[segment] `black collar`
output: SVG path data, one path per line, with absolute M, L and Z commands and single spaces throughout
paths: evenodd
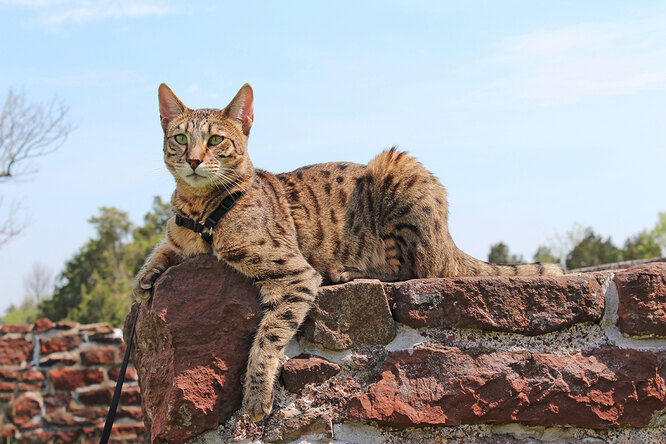
M 210 244 L 212 241 L 212 231 L 215 226 L 234 205 L 238 198 L 239 198 L 243 195 L 243 191 L 238 191 L 225 197 L 220 204 L 210 215 L 204 222 L 196 221 L 190 218 L 184 217 L 179 214 L 175 214 L 175 222 L 177 226 L 186 228 L 200 234 L 201 238 Z

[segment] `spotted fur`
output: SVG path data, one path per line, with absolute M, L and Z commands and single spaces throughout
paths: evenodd
M 212 253 L 254 281 L 260 291 L 264 313 L 250 352 L 244 388 L 244 406 L 254 421 L 271 412 L 273 383 L 283 349 L 298 329 L 315 299 L 322 280 L 335 283 L 363 277 L 396 280 L 424 277 L 496 275 L 555 275 L 563 272 L 554 264 L 494 265 L 474 259 L 457 248 L 448 232 L 446 191 L 433 175 L 407 153 L 391 149 L 381 153 L 366 165 L 338 162 L 306 166 L 292 172 L 277 175 L 254 168 L 247 153 L 248 138 L 253 119 L 253 93 L 249 85 L 244 85 L 225 109 L 187 109 L 164 83 L 159 89 L 160 116 L 164 134 L 164 159 L 177 184 L 171 202 L 175 213 L 196 220 L 204 220 L 226 196 L 240 190 L 245 193 L 213 230 L 213 241 L 210 245 L 194 232 L 176 225 L 173 218 L 168 221 L 165 238 L 147 259 L 137 276 L 134 294 L 138 300 L 148 300 L 153 283 L 163 271 L 187 257 Z

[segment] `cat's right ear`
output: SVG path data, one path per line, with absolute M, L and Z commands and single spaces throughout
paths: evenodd
M 166 84 L 162 83 L 158 89 L 159 108 L 161 124 L 164 131 L 166 132 L 169 122 L 180 114 L 185 111 L 186 107 Z

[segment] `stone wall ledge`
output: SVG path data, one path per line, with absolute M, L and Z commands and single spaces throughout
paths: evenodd
M 209 256 L 201 256 L 169 269 L 157 282 L 153 302 L 141 308 L 134 359 L 143 396 L 145 422 L 153 442 L 338 442 L 430 442 L 456 436 L 463 442 L 528 442 L 550 436 L 620 442 L 628 437 L 644 441 L 666 441 L 666 342 L 659 334 L 665 321 L 659 316 L 649 317 L 650 338 L 622 327 L 617 308 L 625 295 L 663 307 L 666 296 L 658 284 L 666 273 L 661 264 L 646 264 L 630 269 L 617 281 L 613 271 L 553 277 L 423 279 L 396 283 L 362 280 L 324 288 L 302 331 L 286 348 L 284 373 L 276 386 L 273 414 L 254 425 L 239 408 L 242 376 L 253 330 L 261 315 L 253 283 Z M 647 293 L 636 290 L 636 282 L 649 284 Z M 626 302 L 624 311 L 638 310 Z

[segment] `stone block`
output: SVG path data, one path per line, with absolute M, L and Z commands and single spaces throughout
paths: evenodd
M 620 330 L 627 335 L 666 338 L 666 263 L 661 262 L 635 266 L 623 271 L 616 273 L 615 278 L 619 300 L 618 314 L 619 318 L 618 322 Z

